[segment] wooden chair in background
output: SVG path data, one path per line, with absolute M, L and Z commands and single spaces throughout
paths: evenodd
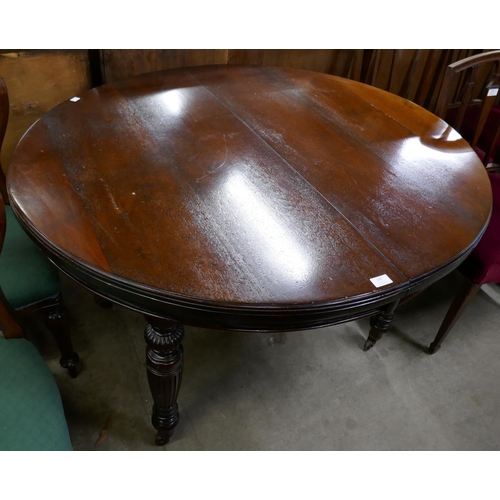
M 0 202 L 2 212 L 4 216 L 5 242 L 2 235 L 3 248 L 0 254 L 0 286 L 9 305 L 21 319 L 24 315 L 43 309 L 45 313 L 45 323 L 55 338 L 61 353 L 60 364 L 67 369 L 72 377 L 77 377 L 77 370 L 76 366 L 79 359 L 78 354 L 74 352 L 67 328 L 67 311 L 62 303 L 60 277 L 58 271 L 42 253 L 35 244 L 27 235 L 19 224 L 8 202 L 5 175 L 0 163 L 0 192 L 3 198 Z M 0 151 L 7 126 L 9 110 L 9 103 L 7 91 L 4 81 L 0 76 Z
M 429 353 L 433 354 L 438 350 L 451 329 L 483 284 L 500 282 L 500 174 L 495 173 L 499 168 L 498 160 L 500 137 L 500 107 L 498 103 L 500 83 L 500 49 L 469 57 L 451 64 L 447 68 L 434 113 L 449 123 L 468 140 L 489 172 L 493 197 L 493 207 L 490 222 L 482 238 L 477 246 L 458 269 L 464 277 L 464 281 L 453 301 L 434 340 L 429 346 Z M 489 76 L 483 86 L 478 90 L 477 77 L 486 66 L 489 70 Z
M 488 168 L 494 161 L 500 142 L 500 105 L 498 104 L 500 96 L 499 90 L 500 74 L 500 50 L 483 53 L 457 61 L 447 67 L 436 105 L 435 114 L 443 119 L 457 130 L 473 147 L 483 163 Z M 486 69 L 489 73 L 487 78 L 481 77 Z

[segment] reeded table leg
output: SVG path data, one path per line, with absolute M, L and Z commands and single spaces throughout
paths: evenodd
M 157 429 L 156 444 L 160 446 L 168 443 L 179 420 L 177 399 L 182 379 L 183 363 L 183 352 L 182 341 L 184 334 L 184 326 L 169 320 L 163 320 L 146 316 L 148 323 L 145 330 L 145 337 L 147 344 L 147 370 L 148 380 L 154 403 L 152 415 L 152 424 Z
M 394 318 L 394 312 L 399 302 L 399 301 L 392 303 L 387 306 L 384 312 L 378 314 L 370 318 L 370 324 L 371 328 L 367 339 L 362 350 L 366 351 L 372 348 L 375 344 L 381 338 L 384 333 L 388 331 L 392 322 Z

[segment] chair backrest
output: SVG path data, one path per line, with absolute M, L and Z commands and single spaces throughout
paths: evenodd
M 466 137 L 474 149 L 477 145 L 480 138 L 484 139 L 486 130 L 485 124 L 488 128 L 488 137 L 486 145 L 481 145 L 484 152 L 483 164 L 487 166 L 491 157 L 497 147 L 500 136 L 500 107 L 494 109 L 496 114 L 491 113 L 495 102 L 499 99 L 500 76 L 500 50 L 495 50 L 466 58 L 451 64 L 447 67 L 436 105 L 435 114 L 449 123 L 461 133 L 468 112 L 474 107 L 472 133 L 471 137 Z M 484 70 L 485 66 L 491 67 L 488 75 L 484 79 Z M 483 82 L 481 89 L 476 89 Z
M 0 75 L 0 154 L 7 126 L 9 113 L 9 102 L 7 90 L 5 83 Z M 1 157 L 0 160 L 0 192 L 3 196 L 4 202 L 8 203 L 8 197 L 6 187 L 6 180 L 4 172 L 1 163 Z
M 0 286 L 0 328 L 5 338 L 19 338 L 24 337 L 24 333 L 15 316 L 15 312 L 7 301 Z M 9 109 L 9 103 L 6 85 L 0 76 L 0 153 L 7 126 Z M 6 226 L 6 220 L 4 200 L 7 196 L 5 175 L 0 160 L 0 255 L 2 249 L 5 236 Z
M 6 299 L 0 286 L 0 330 L 5 338 L 21 338 L 25 337 L 23 329 L 16 318 L 16 314 L 15 312 Z M 6 227 L 6 221 L 5 206 L 2 197 L 0 193 L 0 257 L 5 237 Z

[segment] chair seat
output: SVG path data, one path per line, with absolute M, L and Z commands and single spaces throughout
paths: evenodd
M 58 388 L 52 374 L 34 346 L 25 339 L 13 339 L 5 340 L 0 331 L 0 450 L 5 451 L 17 450 L 21 451 L 34 450 L 61 450 L 68 451 L 73 450 Z
M 482 153 L 482 158 L 480 153 L 478 153 L 482 160 L 489 144 L 493 142 L 495 130 L 500 118 L 500 105 L 494 105 L 490 111 L 480 138 L 477 144 L 478 148 Z M 463 122 L 459 133 L 469 142 L 473 140 L 477 122 L 480 111 L 480 106 L 471 106 L 466 110 Z M 453 125 L 455 122 L 458 112 L 458 108 L 451 108 L 446 115 L 446 121 Z M 491 162 L 495 158 L 500 146 L 500 140 L 498 140 L 493 150 L 489 162 Z
M 459 269 L 465 276 L 478 285 L 500 282 L 500 253 L 498 250 L 500 247 L 500 174 L 494 173 L 488 175 L 491 181 L 493 200 L 492 215 L 488 226 L 479 243 Z
M 6 232 L 4 244 L 0 259 L 0 285 L 8 301 L 14 309 L 19 309 L 46 299 L 55 298 L 60 292 L 60 278 L 57 270 L 47 259 L 31 239 L 27 236 L 14 215 L 10 206 L 6 204 Z

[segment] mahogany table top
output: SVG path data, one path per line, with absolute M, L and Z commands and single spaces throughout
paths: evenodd
M 337 318 L 403 297 L 452 270 L 463 260 L 485 229 L 491 209 L 491 189 L 483 166 L 469 145 L 442 120 L 410 102 L 389 93 L 356 82 L 324 74 L 284 68 L 229 66 L 205 66 L 149 74 L 95 88 L 57 106 L 32 126 L 17 146 L 8 174 L 8 187 L 13 209 L 28 232 L 60 268 L 92 290 L 134 309 L 191 323 L 240 329 L 302 328 L 331 323 Z M 386 275 L 381 284 L 370 279 Z

